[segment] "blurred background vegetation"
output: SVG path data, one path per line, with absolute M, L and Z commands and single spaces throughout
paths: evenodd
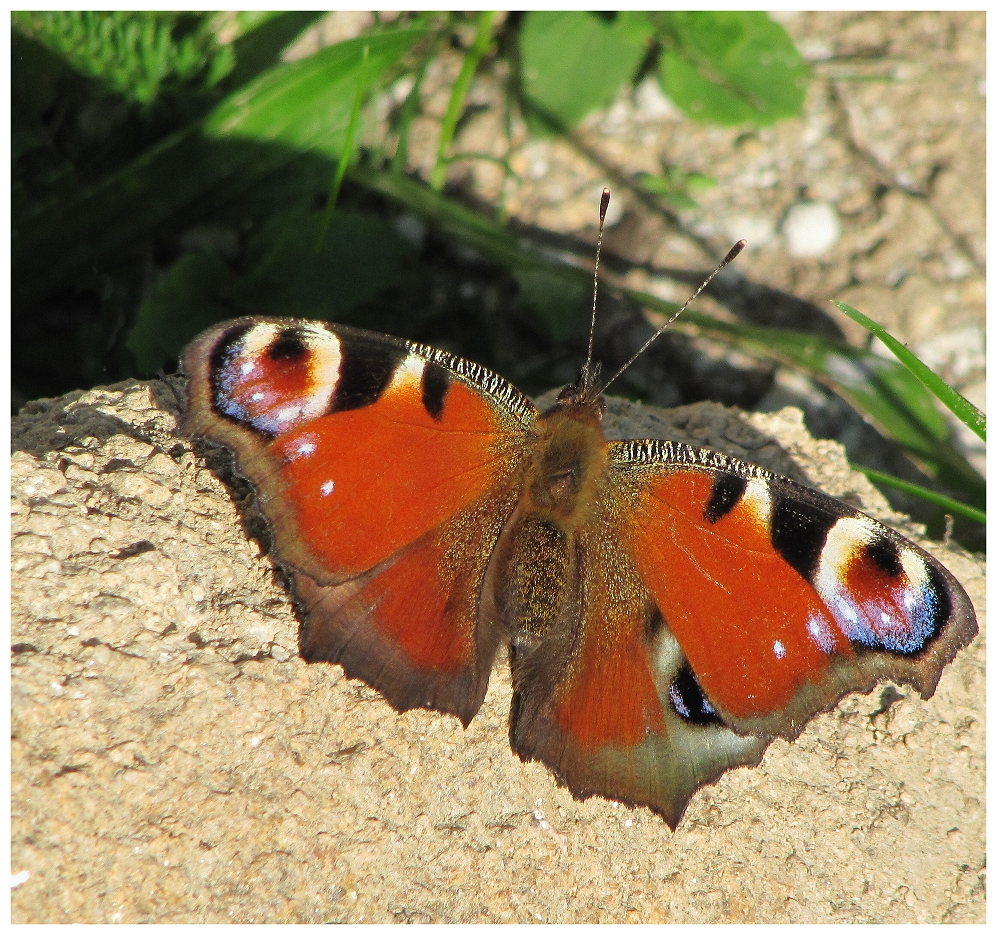
M 610 103 L 622 86 L 651 78 L 688 117 L 705 124 L 764 126 L 802 113 L 810 73 L 784 29 L 763 13 L 416 13 L 377 17 L 365 33 L 289 61 L 285 53 L 321 13 L 256 11 L 246 13 L 28 12 L 12 14 L 12 375 L 14 411 L 30 399 L 173 369 L 186 341 L 215 321 L 244 313 L 339 320 L 437 345 L 489 365 L 531 394 L 573 378 L 584 353 L 591 289 L 591 242 L 518 225 L 501 203 L 481 204 L 447 178 L 457 160 L 491 160 L 511 179 L 509 162 L 491 154 L 455 153 L 453 142 L 475 108 L 474 84 L 482 74 L 501 75 L 507 131 L 518 120 L 536 137 L 568 136 L 589 113 Z M 903 366 L 847 344 L 827 313 L 806 304 L 793 329 L 751 316 L 721 276 L 711 291 L 734 312 L 723 320 L 692 309 L 687 321 L 742 355 L 786 363 L 833 390 L 909 458 L 913 479 L 982 509 L 984 481 L 957 450 L 928 391 Z M 658 402 L 653 386 L 665 370 L 679 403 L 711 398 L 749 408 L 763 391 L 756 370 L 733 357 L 706 365 L 689 345 L 676 340 L 658 345 L 613 390 Z M 675 305 L 612 284 L 606 281 L 602 358 L 609 371 L 623 362 L 651 329 L 641 309 L 670 314 Z M 415 171 L 409 161 L 410 131 L 421 113 L 426 73 L 444 50 L 461 56 L 429 171 Z M 641 173 L 621 181 L 664 212 L 686 208 L 712 179 L 664 165 L 660 174 Z M 934 504 L 917 513 L 938 534 L 950 509 Z M 972 522 L 956 530 L 979 546 Z M 608 271 L 626 263 L 608 255 Z

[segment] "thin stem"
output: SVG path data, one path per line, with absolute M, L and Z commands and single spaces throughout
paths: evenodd
M 445 179 L 447 164 L 446 160 L 470 84 L 491 39 L 491 31 L 496 15 L 496 11 L 484 11 L 478 14 L 478 30 L 473 44 L 465 55 L 462 68 L 454 84 L 446 113 L 441 126 L 436 163 L 431 173 L 430 184 L 435 191 L 442 190 Z
M 331 219 L 346 171 L 351 160 L 364 97 L 368 86 L 368 70 L 369 46 L 365 45 L 363 48 L 358 78 L 357 90 L 342 150 L 338 161 L 335 175 L 320 223 L 313 250 L 316 255 L 323 247 Z
M 403 172 L 407 164 L 408 143 L 409 131 L 419 103 L 422 84 L 429 64 L 436 55 L 442 33 L 438 32 L 434 37 L 431 45 L 419 66 L 413 86 L 405 100 L 399 120 L 399 134 L 397 147 L 391 163 L 391 171 L 395 173 Z

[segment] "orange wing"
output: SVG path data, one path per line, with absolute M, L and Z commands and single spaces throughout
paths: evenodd
M 773 736 L 795 737 L 808 720 L 850 691 L 869 691 L 880 678 L 911 684 L 927 697 L 934 689 L 943 667 L 977 632 L 974 611 L 960 584 L 928 554 L 870 518 L 833 499 L 722 455 L 666 441 L 612 442 L 610 473 L 593 517 L 576 533 L 569 599 L 543 642 L 514 639 L 512 746 L 522 757 L 543 760 L 576 796 L 601 795 L 654 809 L 674 828 L 694 791 L 733 767 L 757 763 Z
M 630 499 L 629 523 L 623 535 L 640 574 L 684 652 L 706 697 L 724 721 L 743 733 L 794 738 L 813 714 L 828 708 L 849 691 L 869 691 L 880 678 L 913 685 L 925 697 L 931 696 L 942 669 L 978 632 L 971 603 L 954 577 L 927 553 L 874 520 L 825 495 L 726 456 L 667 442 L 624 442 L 611 447 L 617 477 Z
M 260 509 L 271 528 L 276 558 L 291 572 L 295 593 L 307 614 L 301 649 L 306 658 L 342 662 L 350 675 L 364 678 L 400 710 L 421 705 L 454 713 L 469 722 L 484 695 L 498 637 L 478 632 L 477 597 L 488 556 L 512 507 L 510 491 L 520 468 L 526 430 L 537 413 L 531 403 L 510 385 L 483 368 L 434 349 L 342 326 L 289 320 L 247 319 L 222 324 L 199 337 L 183 354 L 183 367 L 189 378 L 184 431 L 225 445 L 234 452 L 238 471 L 253 484 Z
M 574 552 L 578 556 L 570 586 L 577 597 L 565 602 L 565 614 L 551 626 L 549 637 L 535 646 L 514 643 L 513 670 L 515 690 L 511 729 L 511 746 L 522 758 L 542 760 L 577 797 L 603 795 L 633 805 L 647 805 L 675 828 L 692 794 L 731 768 L 758 763 L 767 742 L 758 737 L 740 736 L 722 722 L 701 693 L 680 646 L 656 607 L 618 533 L 616 517 L 604 510 L 577 533 Z

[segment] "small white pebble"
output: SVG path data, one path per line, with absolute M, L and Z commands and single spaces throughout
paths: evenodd
M 783 232 L 790 255 L 797 257 L 815 257 L 823 255 L 837 243 L 841 235 L 841 224 L 835 205 L 823 202 L 798 202 L 790 207 L 783 222 Z

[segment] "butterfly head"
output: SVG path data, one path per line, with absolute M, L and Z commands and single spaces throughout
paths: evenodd
M 600 419 L 606 408 L 605 400 L 602 395 L 601 363 L 587 361 L 583 366 L 576 381 L 563 388 L 557 396 L 558 405 L 565 406 L 578 406 L 592 409 Z

